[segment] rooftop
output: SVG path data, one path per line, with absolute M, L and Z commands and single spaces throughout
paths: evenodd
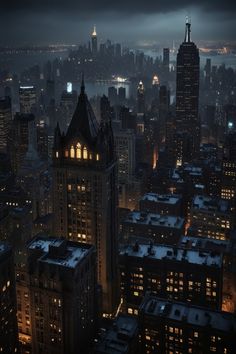
M 49 263 L 53 265 L 70 268 L 75 268 L 85 256 L 89 253 L 91 246 L 86 245 L 69 241 L 62 238 L 44 238 L 43 236 L 39 236 L 34 239 L 28 244 L 28 250 L 38 250 L 42 252 L 42 254 L 39 258 L 40 262 Z
M 194 197 L 192 206 L 195 210 L 196 209 L 207 211 L 211 211 L 225 213 L 229 211 L 229 204 L 227 200 L 225 200 L 218 198 L 213 198 L 206 196 L 200 195 L 198 195 Z
M 169 301 L 155 297 L 155 296 L 148 295 L 144 300 L 141 306 L 142 310 L 146 315 L 158 316 L 164 317 L 171 320 L 183 322 L 187 323 L 191 326 L 199 326 L 204 327 L 209 326 L 214 329 L 225 332 L 236 331 L 236 318 L 230 313 L 223 312 L 210 310 L 200 307 L 182 303 Z
M 135 245 L 123 245 L 120 251 L 120 256 L 124 256 L 142 258 L 146 258 L 158 260 L 165 260 L 179 262 L 184 262 L 193 264 L 198 265 L 203 265 L 213 267 L 221 268 L 222 266 L 223 258 L 222 254 L 216 252 L 192 250 L 185 249 L 174 247 L 162 245 L 154 245 L 140 244 L 136 243 Z
M 181 196 L 173 194 L 162 194 L 150 193 L 146 193 L 141 199 L 141 201 L 150 201 L 158 203 L 172 204 L 173 205 L 178 203 L 181 198 Z
M 181 229 L 183 227 L 184 223 L 184 219 L 180 217 L 163 215 L 158 214 L 154 213 L 149 213 L 137 211 L 132 211 L 134 212 L 129 213 L 126 219 L 125 218 L 125 223 L 136 224 L 149 225 L 154 226 L 169 227 Z
M 119 315 L 113 323 L 113 327 L 109 328 L 103 337 L 99 341 L 96 347 L 95 353 L 122 354 L 129 352 L 129 345 L 130 341 L 137 336 L 137 331 L 138 325 L 136 319 L 130 316 L 124 315 Z
M 179 246 L 182 247 L 186 248 L 197 249 L 197 250 L 202 249 L 210 251 L 217 251 L 223 253 L 228 253 L 230 250 L 230 244 L 229 240 L 220 240 L 201 237 L 188 236 L 186 235 L 181 238 Z

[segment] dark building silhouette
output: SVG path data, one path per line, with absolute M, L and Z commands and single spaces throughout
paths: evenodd
M 27 152 L 29 145 L 29 137 L 35 124 L 35 116 L 32 114 L 28 114 L 16 113 L 12 122 L 11 129 L 11 136 L 10 134 L 11 143 L 10 150 L 12 165 L 14 172 L 18 172 L 24 157 Z
M 145 104 L 146 106 L 145 99 L 145 91 L 144 86 L 142 81 L 140 81 L 138 85 L 137 92 L 137 113 L 145 113 Z
M 18 353 L 18 333 L 17 329 L 16 306 L 16 296 L 15 283 L 13 251 L 12 251 L 11 247 L 6 244 L 1 242 L 0 245 L 0 305 L 0 352 L 6 354 Z
M 175 155 L 178 166 L 195 158 L 198 154 L 200 141 L 200 125 L 198 108 L 199 102 L 199 52 L 197 47 L 191 40 L 190 36 L 191 28 L 191 24 L 187 21 L 186 26 L 185 40 L 180 46 L 177 56 L 177 69 L 176 86 L 176 135 L 175 144 L 176 150 Z
M 210 87 L 211 79 L 211 59 L 207 58 L 206 60 L 205 71 L 205 84 L 207 89 L 211 88 Z
M 113 135 L 110 123 L 102 121 L 99 126 L 85 92 L 84 82 L 82 85 L 78 103 L 66 135 L 62 134 L 58 125 L 55 131 L 55 136 L 53 156 L 53 179 L 54 185 L 53 198 L 55 221 L 55 234 L 63 236 L 71 240 L 95 244 L 97 251 L 97 268 L 98 282 L 102 287 L 102 294 L 103 312 L 107 314 L 115 310 L 119 299 L 117 277 L 117 205 L 118 201 L 117 192 L 117 162 L 114 151 Z
M 169 71 L 170 55 L 170 49 L 168 48 L 163 48 L 163 64 L 165 72 L 168 73 Z
M 7 151 L 9 140 L 9 135 L 12 117 L 11 102 L 11 101 L 10 97 L 2 97 L 4 98 L 0 98 L 0 152 L 2 153 L 6 153 Z

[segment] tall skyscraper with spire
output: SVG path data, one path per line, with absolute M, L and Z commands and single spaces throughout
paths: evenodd
M 145 90 L 144 85 L 142 81 L 140 81 L 138 85 L 137 92 L 137 113 L 145 113 Z
M 55 221 L 54 231 L 56 235 L 65 237 L 74 241 L 78 241 L 95 245 L 97 252 L 97 274 L 98 282 L 102 287 L 102 297 L 103 313 L 110 314 L 114 312 L 118 305 L 119 297 L 117 274 L 117 209 L 118 202 L 117 189 L 117 162 L 115 154 L 113 135 L 110 121 L 103 120 L 99 126 L 86 94 L 83 80 L 77 106 L 66 134 L 62 134 L 58 124 L 56 128 L 53 155 L 53 179 L 54 183 L 53 198 Z
M 185 36 L 184 42 L 180 46 L 177 56 L 177 62 L 176 93 L 176 132 L 175 136 L 176 148 L 176 159 L 177 165 L 193 160 L 198 154 L 200 142 L 200 123 L 198 107 L 199 105 L 199 65 L 200 61 L 199 56 L 199 51 L 196 45 L 191 39 L 191 24 L 187 19 L 186 23 Z
M 97 55 L 98 49 L 97 36 L 96 27 L 94 24 L 94 28 L 91 36 L 91 42 L 92 55 L 95 56 Z

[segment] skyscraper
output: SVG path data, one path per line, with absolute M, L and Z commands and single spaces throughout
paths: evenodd
M 184 162 L 188 162 L 196 157 L 199 149 L 200 139 L 200 123 L 198 110 L 199 98 L 199 51 L 195 44 L 191 40 L 190 34 L 191 32 L 191 25 L 187 20 L 186 25 L 185 40 L 180 46 L 177 56 L 177 66 L 176 89 L 176 143 L 176 156 L 177 164 L 180 165 Z
M 0 98 L 0 152 L 2 153 L 6 153 L 7 151 L 7 147 L 8 143 L 10 126 L 12 118 L 11 105 L 11 101 L 10 97 Z
M 168 48 L 163 48 L 163 65 L 165 72 L 165 73 L 169 73 L 169 69 L 170 57 L 170 49 Z
M 33 113 L 34 108 L 35 110 L 36 102 L 36 94 L 35 87 L 33 86 L 21 86 L 19 90 L 20 111 L 20 113 L 28 114 L 29 113 Z
M 144 86 L 142 81 L 140 81 L 138 85 L 137 92 L 137 113 L 145 113 L 145 91 Z
M 89 243 L 95 245 L 97 250 L 97 261 L 98 281 L 102 288 L 103 313 L 110 314 L 115 310 L 118 302 L 117 279 L 117 163 L 114 151 L 113 135 L 110 122 L 102 120 L 100 127 L 85 92 L 84 82 L 82 83 L 81 90 L 76 109 L 66 134 L 62 134 L 58 125 L 55 131 L 55 136 L 53 158 L 53 174 L 54 186 L 53 195 L 54 201 L 55 231 L 56 235 L 65 236 L 71 240 Z
M 93 56 L 96 56 L 98 50 L 97 37 L 96 27 L 95 25 L 91 36 L 92 52 Z
M 10 151 L 12 163 L 13 170 L 17 173 L 21 165 L 23 159 L 28 149 L 29 143 L 29 137 L 31 132 L 34 127 L 35 122 L 35 118 L 33 114 L 26 114 L 16 113 L 12 122 L 11 133 L 11 137 L 12 143 L 11 141 Z

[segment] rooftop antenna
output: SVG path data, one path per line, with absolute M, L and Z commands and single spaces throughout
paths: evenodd
M 92 31 L 92 36 L 96 36 L 97 34 L 96 29 L 96 25 L 94 25 L 93 32 Z
M 186 21 L 185 36 L 185 42 L 189 42 L 187 43 L 191 42 L 191 34 L 190 36 L 191 30 L 191 20 L 190 16 L 186 16 Z

